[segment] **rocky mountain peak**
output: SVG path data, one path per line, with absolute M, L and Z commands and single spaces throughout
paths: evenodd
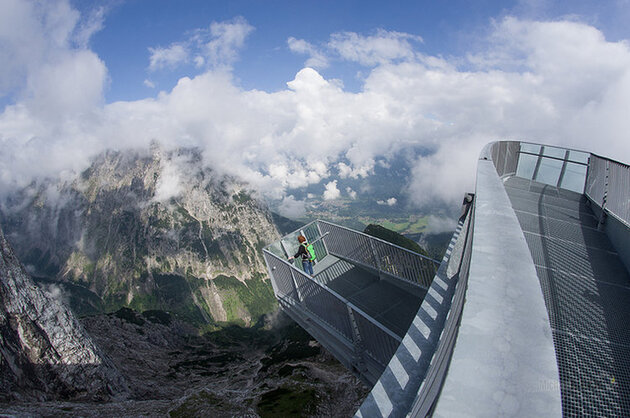
M 218 174 L 204 165 L 200 151 L 195 149 L 165 150 L 154 144 L 150 149 L 130 151 L 108 151 L 97 156 L 90 167 L 75 178 L 53 179 L 37 183 L 5 199 L 2 206 L 3 216 L 2 223 L 8 240 L 33 276 L 40 280 L 61 284 L 64 289 L 73 291 L 73 308 L 84 314 L 111 311 L 126 306 L 140 310 L 161 309 L 172 311 L 195 323 L 233 322 L 252 323 L 263 313 L 273 309 L 275 304 L 261 252 L 262 247 L 279 236 L 267 206 L 236 179 Z

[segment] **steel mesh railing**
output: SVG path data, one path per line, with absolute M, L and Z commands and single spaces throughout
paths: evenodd
M 593 201 L 601 206 L 603 205 L 605 196 L 607 179 L 607 170 L 608 164 L 607 160 L 596 156 L 591 156 L 585 188 L 585 194 Z
M 364 348 L 370 356 L 384 367 L 388 364 L 392 356 L 396 351 L 402 339 L 378 324 L 374 320 L 354 306 L 351 306 L 352 312 L 357 325 L 358 331 Z
M 324 240 L 330 254 L 374 269 L 409 283 L 425 288 L 429 287 L 439 265 L 437 261 L 362 233 L 322 221 L 317 221 L 322 233 L 328 233 Z
M 593 202 L 606 211 L 606 213 L 615 217 L 630 227 L 630 200 L 628 192 L 630 189 L 630 166 L 605 158 L 591 154 L 589 167 L 585 189 L 585 193 Z
M 630 224 L 630 199 L 629 195 L 630 187 L 630 167 L 627 165 L 612 161 L 609 164 L 609 187 L 607 197 L 607 209 L 617 217 L 622 220 L 627 224 Z
M 352 327 L 347 309 L 347 301 L 334 293 L 329 289 L 315 282 L 310 278 L 301 272 L 296 270 L 294 273 L 298 292 L 303 304 L 304 308 L 337 331 L 349 341 L 353 341 Z
M 374 240 L 372 244 L 376 253 L 380 270 L 384 271 L 390 274 L 404 279 L 407 281 L 418 284 L 426 288 L 429 287 L 437 269 L 437 265 L 422 258 L 411 252 L 403 251 L 399 248 Z
M 350 230 L 342 227 L 325 222 L 320 222 L 320 228 L 323 234 L 328 233 L 325 240 L 328 251 L 332 254 L 342 255 L 341 256 L 356 263 L 365 265 L 378 270 L 378 265 L 374 256 L 369 237 L 361 234 L 357 234 Z
M 501 177 L 514 174 L 516 172 L 518 160 L 518 155 L 520 148 L 520 143 L 516 141 L 501 141 L 493 144 L 491 148 L 491 156 L 498 174 Z
M 272 283 L 276 296 L 280 298 L 288 298 L 295 301 L 298 301 L 298 297 L 292 275 L 292 266 L 287 263 L 274 254 L 264 251 L 263 254 L 267 265 L 270 271 L 270 275 L 272 279 Z

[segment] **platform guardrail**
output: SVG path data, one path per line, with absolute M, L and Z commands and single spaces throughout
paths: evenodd
M 275 295 L 289 313 L 294 312 L 298 318 L 308 318 L 316 322 L 317 326 L 325 328 L 326 334 L 334 336 L 342 346 L 353 347 L 346 360 L 372 383 L 388 363 L 401 341 L 401 337 L 339 294 L 325 285 L 346 271 L 333 264 L 320 271 L 316 266 L 314 278 L 302 272 L 301 266 L 288 262 L 288 257 L 295 254 L 298 248 L 297 235 L 304 235 L 315 247 L 318 263 L 323 263 L 327 257 L 332 256 L 339 260 L 367 269 L 380 276 L 403 282 L 407 285 L 427 289 L 439 265 L 437 261 L 368 235 L 324 221 L 314 221 L 280 239 L 263 250 Z

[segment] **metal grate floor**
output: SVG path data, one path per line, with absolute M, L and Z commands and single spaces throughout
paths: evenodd
M 328 267 L 322 274 L 317 276 L 317 280 L 342 296 L 393 332 L 403 338 L 423 300 L 422 296 L 415 295 L 385 280 L 380 280 L 378 276 L 366 270 L 341 260 L 339 260 Z
M 630 312 L 630 276 L 604 233 L 596 229 L 597 221 L 582 195 L 520 178 L 510 178 L 505 181 L 506 190 L 519 220 L 536 266 L 551 323 L 559 370 L 563 412 L 564 416 L 630 416 Z

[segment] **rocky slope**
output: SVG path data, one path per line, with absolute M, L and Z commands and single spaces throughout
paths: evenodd
M 200 336 L 186 324 L 179 321 L 163 311 L 149 311 L 142 314 L 124 308 L 114 313 L 83 318 L 83 324 L 97 342 L 110 357 L 128 381 L 131 395 L 129 400 L 102 403 L 56 402 L 0 404 L 0 413 L 15 414 L 39 414 L 45 416 L 169 416 L 174 417 L 207 416 L 217 417 L 250 416 L 272 417 L 283 416 L 351 416 L 367 394 L 367 389 L 304 331 L 286 318 L 251 328 L 230 327 Z
M 19 399 L 29 400 L 62 399 L 79 399 L 106 400 L 114 397 L 123 398 L 129 394 L 125 381 L 107 358 L 103 356 L 92 340 L 68 309 L 51 295 L 44 292 L 36 286 L 15 256 L 0 229 L 0 400 Z
M 278 236 L 270 211 L 234 179 L 219 176 L 202 164 L 201 155 L 193 149 L 166 152 L 155 146 L 150 150 L 123 152 L 110 151 L 97 157 L 90 168 L 76 177 L 34 184 L 4 200 L 2 207 L 2 223 L 8 239 L 33 276 L 48 284 L 57 283 L 69 294 L 72 307 L 81 315 L 112 311 L 126 305 L 140 310 L 159 309 L 169 310 L 194 323 L 237 322 L 248 325 L 276 306 L 271 287 L 265 280 L 266 272 L 260 249 Z

